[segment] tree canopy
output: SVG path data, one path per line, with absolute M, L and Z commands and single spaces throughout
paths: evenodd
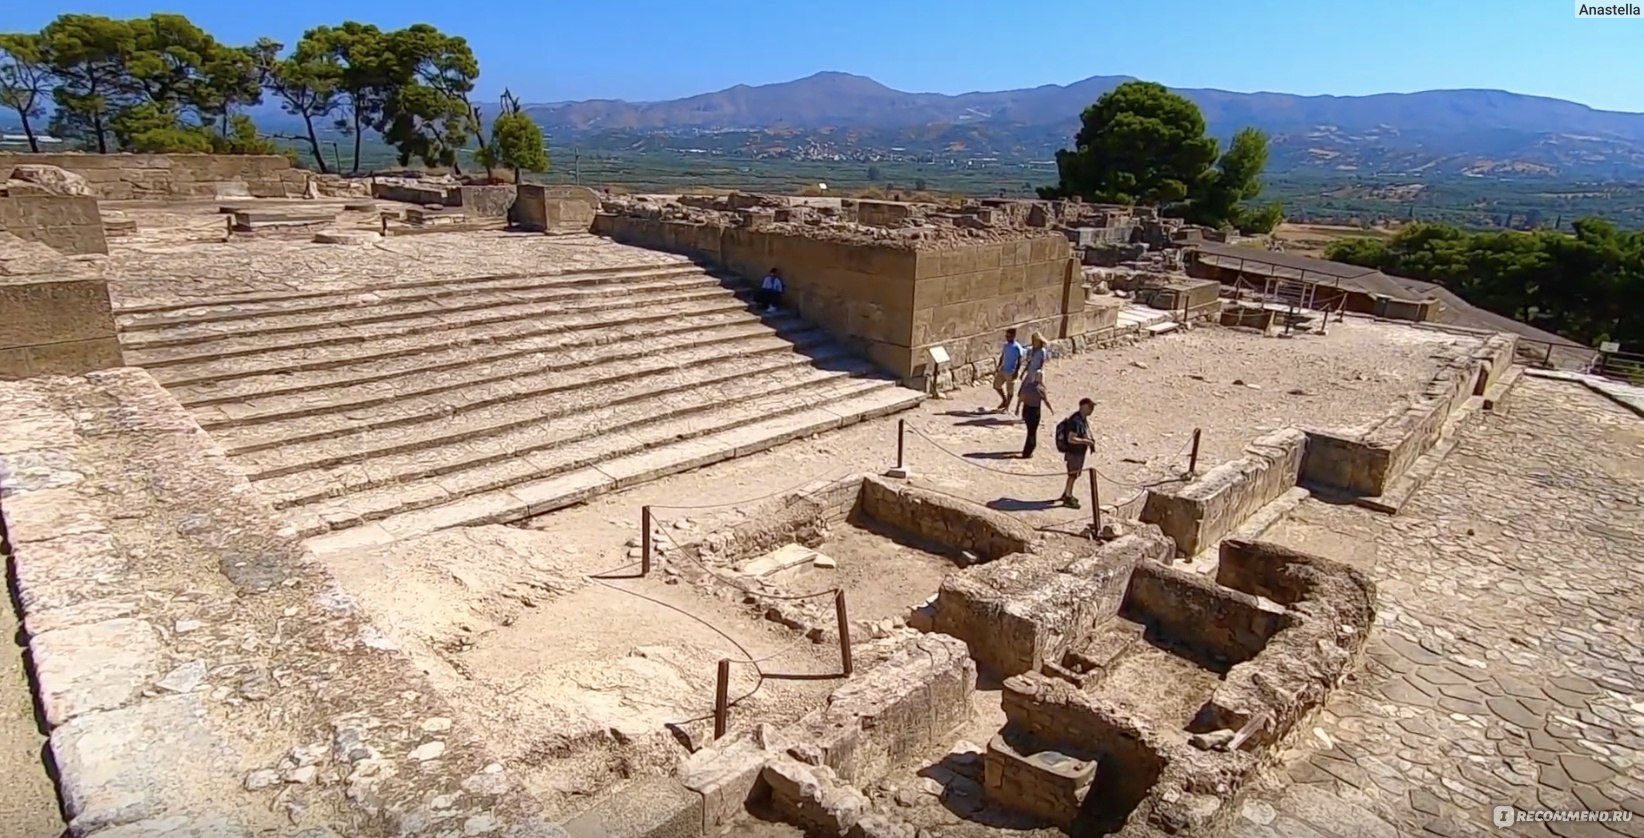
M 479 109 L 471 100 L 480 67 L 467 41 L 423 23 L 392 31 L 353 21 L 309 29 L 291 49 L 266 37 L 248 46 L 225 45 L 181 14 L 157 13 L 144 18 L 120 19 L 84 14 L 62 14 L 37 33 L 0 33 L 0 105 L 18 114 L 32 150 L 40 151 L 35 126 L 51 106 L 48 128 L 53 135 L 93 151 L 268 153 L 278 147 L 262 136 L 244 110 L 261 103 L 265 94 L 304 123 L 303 139 L 321 172 L 330 169 L 321 151 L 320 132 L 329 127 L 354 138 L 353 167 L 358 171 L 363 134 L 374 130 L 398 150 L 401 161 L 456 167 L 460 150 L 475 142 L 487 147 Z M 512 143 L 519 144 L 525 115 L 508 123 Z M 518 169 L 536 162 L 522 157 Z
M 1530 232 L 1507 231 L 1471 233 L 1446 225 L 1419 223 L 1406 226 L 1389 239 L 1350 238 L 1331 243 L 1325 258 L 1375 268 L 1391 274 L 1435 282 L 1480 308 L 1540 327 L 1589 346 L 1610 339 L 1632 348 L 1644 343 L 1644 232 L 1623 233 L 1609 221 L 1590 217 L 1575 222 L 1573 235 L 1547 229 Z
M 1268 233 L 1282 220 L 1282 208 L 1274 203 L 1258 210 L 1249 205 L 1261 192 L 1260 177 L 1268 159 L 1267 137 L 1250 127 L 1236 133 L 1224 154 L 1215 138 L 1206 136 L 1206 124 L 1198 106 L 1154 82 L 1124 82 L 1084 111 L 1073 148 L 1056 152 L 1059 184 L 1038 190 L 1043 198 L 1078 197 L 1091 202 L 1159 206 L 1169 213 L 1209 227 L 1233 226 L 1247 233 Z

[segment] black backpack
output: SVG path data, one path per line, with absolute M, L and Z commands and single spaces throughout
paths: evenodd
M 1069 416 L 1056 425 L 1054 435 L 1055 445 L 1058 452 L 1068 453 L 1072 450 L 1072 446 L 1068 439 L 1068 437 L 1072 430 L 1073 417 Z

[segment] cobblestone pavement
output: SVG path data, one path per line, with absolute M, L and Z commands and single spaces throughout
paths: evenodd
M 1378 623 L 1362 672 L 1334 695 L 1312 727 L 1300 730 L 1281 777 L 1245 803 L 1238 833 L 1243 836 L 1476 835 L 1644 836 L 1644 563 L 1644 424 L 1624 408 L 1577 385 L 1525 377 L 1497 413 L 1464 430 L 1459 446 L 1397 517 L 1309 501 L 1265 537 L 1352 561 L 1373 575 L 1381 590 Z M 1500 830 L 1491 821 L 1498 804 L 1529 810 L 1624 810 L 1634 814 L 1628 823 L 1523 824 Z

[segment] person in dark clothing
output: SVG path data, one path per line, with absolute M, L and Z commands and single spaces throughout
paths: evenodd
M 1041 373 L 1031 373 L 1021 388 L 1018 396 L 1021 406 L 1021 413 L 1026 429 L 1026 438 L 1022 455 L 1023 460 L 1032 458 L 1036 448 L 1038 431 L 1042 417 L 1042 411 L 1046 409 L 1053 410 Z
M 1063 453 L 1067 469 L 1067 480 L 1060 500 L 1064 505 L 1075 509 L 1080 507 L 1079 502 L 1073 495 L 1076 480 L 1085 469 L 1087 454 L 1095 447 L 1087 418 L 1094 412 L 1094 401 L 1088 398 L 1081 398 L 1078 410 L 1058 424 L 1056 431 L 1057 449 Z

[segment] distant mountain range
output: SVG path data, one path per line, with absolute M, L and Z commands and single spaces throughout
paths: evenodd
M 901 92 L 864 76 L 826 71 L 791 82 L 742 86 L 660 103 L 595 100 L 527 105 L 527 111 L 548 131 L 558 147 L 573 139 L 581 148 L 614 150 L 669 149 L 766 156 L 863 158 L 885 153 L 955 157 L 1045 160 L 1072 140 L 1082 110 L 1129 77 L 1099 76 L 1065 85 L 955 95 Z M 1644 179 L 1644 114 L 1603 111 L 1568 101 L 1489 90 L 1445 90 L 1349 97 L 1232 92 L 1210 89 L 1179 89 L 1201 108 L 1213 133 L 1224 137 L 1247 125 L 1266 131 L 1272 143 L 1271 172 L 1432 177 L 1462 176 L 1609 179 Z

